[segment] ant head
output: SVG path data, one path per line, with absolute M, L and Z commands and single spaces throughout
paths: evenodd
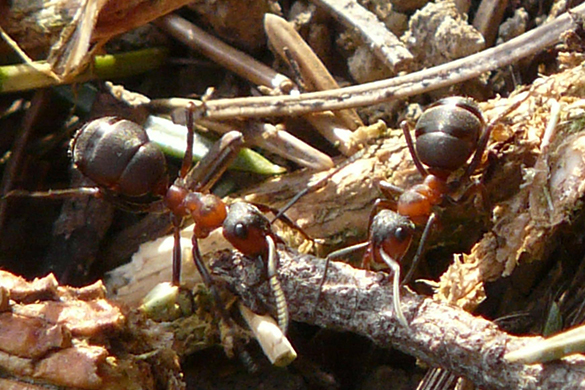
M 381 248 L 392 258 L 398 262 L 408 250 L 416 227 L 410 219 L 391 210 L 383 209 L 373 218 L 370 228 L 370 242 L 373 248 L 373 260 L 377 263 L 384 263 L 379 254 Z
M 266 237 L 272 234 L 269 220 L 253 205 L 243 202 L 236 202 L 230 206 L 230 211 L 223 224 L 223 235 L 234 247 L 244 254 L 252 257 L 261 255 L 265 257 L 268 251 Z

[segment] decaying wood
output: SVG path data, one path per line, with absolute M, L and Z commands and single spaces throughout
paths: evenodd
M 0 284 L 11 300 L 0 315 L 0 366 L 3 373 L 2 388 L 19 389 L 36 389 L 48 385 L 57 386 L 61 389 L 155 389 L 161 386 L 168 389 L 184 389 L 176 353 L 172 349 L 172 336 L 157 325 L 134 314 L 125 312 L 105 299 L 105 288 L 101 282 L 79 289 L 59 285 L 52 275 L 30 282 L 4 271 L 0 271 Z
M 493 209 L 494 226 L 472 250 L 470 255 L 458 258 L 442 278 L 437 296 L 446 301 L 471 310 L 481 302 L 484 296 L 482 283 L 507 276 L 520 264 L 545 259 L 559 244 L 558 231 L 573 221 L 581 210 L 580 200 L 585 194 L 582 183 L 585 176 L 584 139 L 583 128 L 574 119 L 566 119 L 579 113 L 583 100 L 580 91 L 571 97 L 571 90 L 581 83 L 583 68 L 579 67 L 549 79 L 536 90 L 533 98 L 517 112 L 525 118 L 512 126 L 512 131 L 519 137 L 515 142 L 517 149 L 533 155 L 535 160 L 534 165 L 522 167 L 523 180 L 517 191 L 510 199 L 500 203 Z M 551 117 L 550 113 L 553 103 L 560 103 L 562 119 L 566 125 L 559 125 L 545 154 L 541 154 L 540 144 L 546 126 Z M 512 159 L 505 164 L 520 164 L 518 160 Z
M 402 295 L 402 307 L 411 327 L 405 328 L 401 326 L 392 309 L 392 290 L 388 277 L 362 270 L 357 270 L 345 264 L 333 262 L 329 271 L 329 282 L 325 285 L 320 303 L 315 307 L 315 298 L 323 270 L 324 261 L 307 255 L 300 255 L 280 250 L 279 278 L 287 298 L 292 319 L 329 328 L 358 333 L 371 339 L 378 345 L 397 348 L 420 359 L 433 366 L 440 366 L 470 379 L 479 387 L 493 389 L 580 389 L 585 379 L 585 358 L 581 356 L 571 357 L 550 365 L 526 365 L 505 363 L 503 354 L 531 342 L 535 338 L 524 338 L 511 336 L 501 331 L 491 322 L 471 315 L 461 309 L 443 304 L 409 293 Z M 251 308 L 271 305 L 271 296 L 267 282 L 256 288 L 258 271 L 250 260 L 231 252 L 227 252 L 211 264 L 212 270 L 230 285 Z

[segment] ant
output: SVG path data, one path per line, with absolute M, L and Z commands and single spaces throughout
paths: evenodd
M 487 145 L 492 129 L 499 120 L 517 108 L 525 99 L 521 99 L 512 105 L 496 118 L 487 124 L 477 104 L 472 99 L 461 97 L 449 97 L 438 101 L 427 108 L 418 120 L 415 126 L 416 146 L 411 137 L 411 126 L 405 121 L 401 123 L 408 148 L 417 169 L 424 179 L 423 183 L 415 185 L 405 190 L 384 181 L 377 183 L 380 189 L 387 199 L 378 199 L 370 213 L 367 241 L 332 253 L 327 257 L 323 276 L 319 286 L 318 301 L 324 284 L 330 259 L 358 249 L 367 248 L 361 264 L 363 268 L 389 268 L 393 274 L 393 305 L 398 320 L 404 327 L 408 327 L 408 323 L 402 311 L 400 301 L 400 286 L 407 283 L 412 275 L 420 258 L 430 231 L 437 218 L 436 207 L 460 200 L 480 183 L 472 183 L 458 200 L 451 198 L 452 194 L 463 187 L 480 162 Z M 410 246 L 417 224 L 425 226 L 409 272 L 401 283 L 400 278 L 400 263 Z M 466 166 L 464 173 L 456 180 L 448 181 L 453 174 Z M 396 193 L 400 194 L 396 202 L 388 200 Z
M 181 274 L 180 228 L 185 217 L 191 216 L 194 222 L 192 241 L 193 259 L 206 287 L 210 290 L 222 320 L 231 328 L 232 322 L 199 251 L 198 239 L 206 238 L 214 229 L 221 227 L 224 237 L 243 253 L 252 257 L 261 256 L 267 263 L 269 282 L 275 297 L 279 325 L 285 333 L 288 320 L 286 302 L 276 276 L 275 241 L 279 240 L 270 227 L 270 223 L 255 205 L 238 202 L 228 206 L 218 197 L 208 192 L 235 158 L 244 144 L 244 137 L 240 132 L 232 131 L 225 134 L 196 166 L 192 167 L 194 123 L 192 115 L 189 115 L 187 145 L 178 178 L 170 185 L 164 154 L 160 148 L 150 140 L 144 128 L 131 121 L 114 117 L 103 117 L 89 122 L 76 132 L 70 144 L 70 154 L 75 168 L 95 183 L 95 187 L 85 187 L 43 192 L 11 191 L 4 198 L 15 196 L 50 197 L 91 196 L 100 197 L 120 208 L 133 212 L 170 212 L 174 239 L 172 262 L 172 284 L 179 287 Z M 284 216 L 285 223 L 295 225 Z

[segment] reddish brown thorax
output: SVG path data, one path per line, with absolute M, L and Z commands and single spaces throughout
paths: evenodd
M 443 195 L 448 190 L 445 181 L 433 175 L 427 175 L 422 184 L 415 185 L 404 192 L 398 199 L 397 211 L 399 214 L 409 216 L 412 221 L 417 225 L 424 224 L 432 212 L 433 206 L 439 205 L 443 199 Z

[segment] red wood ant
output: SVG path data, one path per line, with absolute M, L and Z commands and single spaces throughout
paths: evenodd
M 61 197 L 90 195 L 102 198 L 121 208 L 134 212 L 170 212 L 174 239 L 172 267 L 172 283 L 176 286 L 180 284 L 181 263 L 180 228 L 184 218 L 190 216 L 194 222 L 192 241 L 192 252 L 195 264 L 205 284 L 211 292 L 222 318 L 228 325 L 231 321 L 199 251 L 198 239 L 204 238 L 217 228 L 222 227 L 223 236 L 247 256 L 260 256 L 267 261 L 268 275 L 275 296 L 279 324 L 285 332 L 288 321 L 286 303 L 276 276 L 276 263 L 274 245 L 276 237 L 270 228 L 270 223 L 255 206 L 243 203 L 235 203 L 229 207 L 218 197 L 208 192 L 235 158 L 244 144 L 243 135 L 237 131 L 227 132 L 195 167 L 191 168 L 194 128 L 193 115 L 189 115 L 187 146 L 178 178 L 170 186 L 164 155 L 158 146 L 149 140 L 147 133 L 142 127 L 131 121 L 114 117 L 99 118 L 88 123 L 76 133 L 71 143 L 70 150 L 74 166 L 85 176 L 94 182 L 96 186 L 54 191 L 30 193 L 15 190 L 5 196 Z
M 425 225 L 412 265 L 402 284 L 407 283 L 411 276 L 423 251 L 425 242 L 436 219 L 435 207 L 442 205 L 446 199 L 464 184 L 477 167 L 485 150 L 492 130 L 496 122 L 519 106 L 523 100 L 512 105 L 487 125 L 479 108 L 471 99 L 460 97 L 451 97 L 440 100 L 426 109 L 417 122 L 415 128 L 416 146 L 410 134 L 410 126 L 405 121 L 401 124 L 409 150 L 415 165 L 424 179 L 422 184 L 415 185 L 405 190 L 384 181 L 379 182 L 379 188 L 388 199 L 394 194 L 400 194 L 397 202 L 381 199 L 377 200 L 370 215 L 368 230 L 368 241 L 363 243 L 334 252 L 327 257 L 323 278 L 320 283 L 318 301 L 326 276 L 329 260 L 357 249 L 367 248 L 362 263 L 363 268 L 389 268 L 394 274 L 393 282 L 394 296 L 393 304 L 399 322 L 407 328 L 408 323 L 402 311 L 400 303 L 400 263 L 410 246 L 416 225 Z M 471 158 L 464 172 L 457 180 L 449 182 L 448 179 L 457 171 L 464 167 Z

